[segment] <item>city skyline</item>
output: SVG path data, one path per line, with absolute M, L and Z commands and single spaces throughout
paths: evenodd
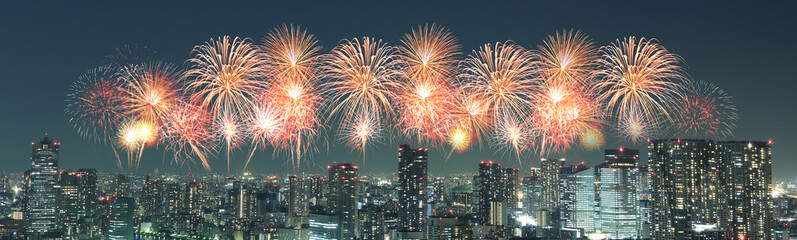
M 765 29 L 755 30 L 741 26 L 737 29 L 726 29 L 716 26 L 716 22 L 742 20 L 723 18 L 712 19 L 696 18 L 676 21 L 700 20 L 720 31 L 714 35 L 706 33 L 706 39 L 697 40 L 685 34 L 697 31 L 698 26 L 672 28 L 670 22 L 651 21 L 652 26 L 639 26 L 621 22 L 611 27 L 599 26 L 611 20 L 595 17 L 596 23 L 587 23 L 585 19 L 595 14 L 587 13 L 565 22 L 555 22 L 530 29 L 505 27 L 494 29 L 486 27 L 499 21 L 490 18 L 470 28 L 461 17 L 449 15 L 434 17 L 431 9 L 407 20 L 398 21 L 390 20 L 365 24 L 355 24 L 334 28 L 335 22 L 325 22 L 319 19 L 303 18 L 304 13 L 272 18 L 235 25 L 203 22 L 202 28 L 183 21 L 168 21 L 176 17 L 163 13 L 150 22 L 141 22 L 139 28 L 112 29 L 96 26 L 121 35 L 113 37 L 88 38 L 86 32 L 68 30 L 62 34 L 78 42 L 71 45 L 80 48 L 80 55 L 65 51 L 62 46 L 52 53 L 64 62 L 66 55 L 79 56 L 75 60 L 59 64 L 43 63 L 52 65 L 52 75 L 37 73 L 23 74 L 21 66 L 3 70 L 7 77 L 24 79 L 38 75 L 42 79 L 30 79 L 43 94 L 39 97 L 32 87 L 15 80 L 4 92 L 4 102 L 14 102 L 6 97 L 29 100 L 8 107 L 11 114 L 4 117 L 3 131 L 8 136 L 1 140 L 2 152 L 9 153 L 3 157 L 8 172 L 21 172 L 27 169 L 27 151 L 21 151 L 19 146 L 35 141 L 45 132 L 64 144 L 61 158 L 64 162 L 63 168 L 77 169 L 91 166 L 106 171 L 115 171 L 116 166 L 112 151 L 81 139 L 62 113 L 67 86 L 86 70 L 103 64 L 104 57 L 123 45 L 145 46 L 159 53 L 157 57 L 181 66 L 193 46 L 222 35 L 236 35 L 257 40 L 274 27 L 284 23 L 300 25 L 315 34 L 326 52 L 331 50 L 339 39 L 364 36 L 374 36 L 396 46 L 402 34 L 421 24 L 436 23 L 446 27 L 456 35 L 465 54 L 485 43 L 510 40 L 529 49 L 540 44 L 546 36 L 565 29 L 580 30 L 590 35 L 598 45 L 603 46 L 618 38 L 632 36 L 656 38 L 668 49 L 684 58 L 690 75 L 695 79 L 709 81 L 724 89 L 732 95 L 740 116 L 733 140 L 774 141 L 773 175 L 790 178 L 794 153 L 794 128 L 788 128 L 787 117 L 760 118 L 767 115 L 795 114 L 787 108 L 780 111 L 777 103 L 790 102 L 784 89 L 794 89 L 778 78 L 787 79 L 786 75 L 778 75 L 777 64 L 789 63 L 785 58 L 759 67 L 750 62 L 741 66 L 762 70 L 750 70 L 734 65 L 746 60 L 729 60 L 717 57 L 726 53 L 718 52 L 724 48 L 738 48 L 733 41 L 743 41 L 728 37 L 734 30 L 740 30 L 751 34 L 774 27 L 760 23 Z M 470 166 L 482 160 L 492 160 L 510 167 L 520 167 L 513 153 L 493 148 L 485 144 L 473 147 L 464 153 L 455 153 L 446 161 L 448 149 L 419 145 L 413 141 L 389 138 L 364 156 L 335 141 L 335 132 L 331 130 L 325 133 L 330 138 L 328 147 L 323 145 L 303 171 L 324 172 L 324 167 L 334 162 L 352 162 L 362 167 L 366 172 L 372 169 L 392 169 L 394 147 L 406 142 L 413 147 L 429 148 L 429 172 L 446 174 L 474 170 Z M 185 172 L 188 168 L 172 162 L 168 153 L 164 154 L 163 146 L 157 150 L 145 152 L 139 174 L 157 169 L 169 172 Z M 268 172 L 274 169 L 289 169 L 290 165 L 284 156 L 273 158 L 270 150 L 256 153 L 248 172 Z M 772 59 L 758 54 L 787 54 L 794 46 L 778 43 L 794 32 L 772 31 L 783 36 L 752 40 L 783 46 L 785 51 L 771 51 L 751 52 L 747 49 L 735 49 L 747 59 Z M 548 158 L 567 158 L 569 162 L 587 161 L 593 167 L 604 159 L 601 151 L 587 151 L 576 149 L 564 153 L 542 156 Z M 184 33 L 172 41 L 148 36 L 154 32 L 143 26 L 160 26 L 162 33 L 178 27 L 184 27 Z M 735 5 L 716 8 L 709 3 L 700 3 L 697 10 L 670 9 L 674 13 L 713 9 L 707 13 L 721 15 L 745 6 Z M 87 23 L 87 19 L 66 17 L 64 23 L 45 23 L 44 19 L 33 21 L 30 26 L 61 27 Z M 645 143 L 637 144 L 611 137 L 603 148 L 618 148 L 622 147 L 643 149 L 642 156 L 646 156 Z M 232 153 L 233 170 L 242 168 L 249 149 L 243 148 Z M 537 153 L 522 155 L 523 161 L 522 172 L 539 165 Z M 215 173 L 224 173 L 224 153 L 220 150 L 211 162 Z M 507 21 L 533 20 L 544 16 L 520 17 L 516 16 L 503 19 Z M 15 49 L 3 48 L 2 55 L 21 56 Z M 3 26 L 15 32 L 24 33 L 20 25 Z M 644 2 L 636 7 L 651 6 L 662 8 L 676 8 Z M 190 169 L 197 174 L 203 171 L 201 165 L 193 164 Z M 120 16 L 111 18 L 122 23 L 129 23 L 130 19 Z M 18 44 L 19 39 L 13 38 L 1 41 L 10 41 L 3 46 Z M 728 66 L 739 71 L 732 73 L 718 71 Z M 199 3 L 195 10 L 206 10 L 211 6 Z M 176 10 L 177 6 L 166 6 L 178 13 L 186 13 L 190 10 Z M 474 12 L 473 7 L 462 6 L 461 12 Z M 769 88 L 753 86 L 764 81 Z M 783 18 L 778 13 L 763 18 Z M 9 18 L 16 13 L 4 13 L 2 18 Z M 763 72 L 772 75 L 752 74 L 747 71 Z M 337 14 L 321 13 L 330 19 Z M 10 67 L 20 63 L 8 63 L 0 66 Z M 751 76 L 764 78 L 756 81 L 749 80 Z M 47 7 L 42 7 L 45 12 L 54 10 Z M 31 56 L 43 54 L 34 50 Z M 290 173 L 291 169 L 283 171 L 274 173 Z M 562 7 L 551 6 L 560 12 Z M 130 37 L 134 34 L 148 37 Z M 749 44 L 754 46 L 765 47 L 760 44 Z M 391 27 L 379 27 L 380 23 Z M 655 15 L 645 19 L 655 19 Z M 766 94 L 767 98 L 757 97 Z

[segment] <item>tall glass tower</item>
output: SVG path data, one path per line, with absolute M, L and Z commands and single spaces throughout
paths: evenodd
M 427 154 L 427 150 L 422 148 L 418 149 L 411 149 L 409 145 L 404 144 L 399 146 L 398 151 L 398 180 L 399 184 L 398 189 L 399 198 L 398 229 L 406 238 L 416 238 L 425 239 L 426 225 L 426 196 L 425 191 L 427 183 L 427 165 L 428 161 Z
M 639 156 L 639 149 L 621 149 L 605 149 L 605 162 L 596 167 L 595 174 L 597 181 L 598 192 L 597 196 L 598 202 L 598 220 L 602 232 L 608 234 L 614 239 L 637 238 L 640 236 L 640 217 L 638 212 L 639 206 L 637 187 L 637 176 L 638 170 L 637 163 Z
M 37 143 L 32 143 L 31 169 L 29 179 L 28 197 L 29 201 L 29 207 L 26 219 L 26 231 L 30 239 L 39 239 L 40 236 L 55 229 L 56 223 L 57 193 L 55 187 L 57 182 L 59 149 L 60 143 L 52 141 L 47 135 L 45 138 Z

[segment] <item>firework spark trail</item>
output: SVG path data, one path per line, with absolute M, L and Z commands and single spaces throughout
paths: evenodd
M 433 145 L 444 143 L 451 127 L 457 103 L 456 94 L 452 80 L 453 75 L 456 69 L 456 58 L 459 48 L 453 35 L 442 27 L 433 24 L 423 26 L 413 29 L 411 34 L 406 34 L 402 40 L 403 46 L 399 47 L 400 57 L 402 64 L 403 80 L 402 84 L 404 87 L 398 89 L 397 99 L 399 115 L 395 125 L 408 137 L 416 139 L 419 145 L 428 141 Z
M 468 132 L 468 128 L 462 127 L 454 127 L 449 134 L 448 143 L 452 148 L 445 158 L 444 162 L 446 162 L 455 151 L 461 153 L 465 151 L 469 148 L 471 141 L 472 133 Z
M 72 84 L 66 100 L 67 104 L 65 111 L 69 118 L 69 122 L 73 123 L 80 136 L 95 143 L 100 142 L 104 144 L 110 143 L 114 143 L 112 136 L 116 130 L 123 115 L 123 93 L 119 87 L 122 83 L 119 78 L 117 70 L 109 66 L 103 66 L 91 70 L 85 74 L 80 76 L 78 80 Z M 116 158 L 119 169 L 123 169 L 118 153 L 114 145 L 110 144 Z
M 230 176 L 230 151 L 240 146 L 246 138 L 246 133 L 243 128 L 239 115 L 223 112 L 220 116 L 216 118 L 213 128 L 218 136 L 219 141 L 224 143 L 226 153 L 227 165 L 227 172 Z
M 493 138 L 494 145 L 500 146 L 502 148 L 514 150 L 518 161 L 522 166 L 520 155 L 530 143 L 533 136 L 532 129 L 526 126 L 518 119 L 512 116 L 507 116 L 500 119 L 495 130 L 495 134 Z
M 671 103 L 678 99 L 680 82 L 686 79 L 684 71 L 680 66 L 680 57 L 669 52 L 654 39 L 629 37 L 602 48 L 599 60 L 600 68 L 597 73 L 599 80 L 595 86 L 603 92 L 598 98 L 606 102 L 608 110 L 612 112 L 619 120 L 629 122 L 643 118 L 650 122 L 645 125 L 654 132 L 658 132 L 661 124 L 661 118 L 671 119 Z M 639 113 L 643 116 L 631 116 Z
M 672 123 L 675 136 L 681 137 L 698 138 L 713 138 L 721 140 L 733 136 L 732 132 L 735 127 L 735 122 L 738 118 L 735 107 L 732 101 L 731 96 L 713 84 L 700 81 L 694 81 L 683 86 L 681 91 L 684 93 L 673 106 L 676 107 Z
M 650 126 L 651 122 L 647 120 L 643 114 L 637 114 L 632 112 L 632 113 L 625 117 L 620 119 L 620 124 L 618 130 L 620 136 L 625 138 L 629 140 L 634 144 L 645 141 L 651 138 L 651 136 L 655 136 L 658 135 L 658 128 L 652 127 Z
M 202 165 L 206 171 L 211 172 L 211 169 L 207 154 L 213 151 L 215 133 L 211 131 L 209 124 L 211 119 L 209 115 L 199 106 L 188 103 L 181 103 L 167 115 L 165 123 L 162 128 L 164 138 L 163 139 L 167 149 L 174 151 L 174 156 L 175 160 L 182 159 L 186 159 L 193 162 L 192 153 L 198 157 Z
M 351 121 L 347 123 L 348 125 L 340 131 L 339 135 L 345 142 L 349 146 L 354 149 L 357 149 L 361 151 L 363 156 L 363 162 L 365 159 L 366 152 L 367 147 L 376 143 L 380 142 L 383 137 L 384 137 L 382 129 L 379 122 L 371 118 L 371 115 L 366 113 L 360 113 Z
M 264 87 L 264 79 L 266 75 L 264 55 L 247 39 L 226 36 L 213 39 L 203 45 L 196 46 L 192 52 L 194 57 L 188 60 L 189 69 L 186 73 L 188 91 L 192 93 L 192 101 L 201 103 L 203 107 L 211 112 L 214 117 L 219 117 L 222 113 L 231 114 L 247 114 L 250 110 L 253 95 Z
M 596 66 L 596 49 L 587 35 L 577 31 L 570 30 L 557 33 L 548 37 L 538 49 L 535 53 L 537 57 L 538 61 L 536 66 L 539 70 L 540 74 L 545 81 L 555 85 L 566 83 L 589 84 L 589 81 L 593 74 Z
M 122 70 L 124 76 L 125 86 L 123 87 L 125 112 L 128 117 L 143 120 L 160 125 L 163 121 L 164 116 L 170 111 L 174 109 L 175 105 L 182 97 L 180 94 L 181 87 L 179 81 L 180 74 L 172 65 L 157 62 L 127 67 Z
M 128 120 L 120 126 L 117 135 L 117 143 L 127 151 L 128 159 L 128 169 L 137 169 L 140 164 L 143 151 L 144 148 L 151 144 L 155 143 L 157 139 L 157 130 L 154 124 L 143 120 Z
M 401 74 L 395 48 L 389 46 L 380 40 L 365 37 L 361 39 L 344 40 L 325 58 L 324 65 L 326 78 L 332 80 L 323 84 L 325 96 L 329 96 L 329 117 L 334 118 L 337 114 L 340 119 L 339 125 L 348 128 L 341 131 L 352 131 L 354 126 L 352 122 L 357 116 L 365 117 L 382 125 L 393 113 L 392 103 L 396 97 L 395 92 L 399 85 L 397 80 Z
M 285 123 L 285 117 L 276 109 L 269 104 L 263 103 L 268 101 L 268 99 L 264 99 L 255 104 L 253 115 L 252 113 L 246 124 L 250 132 L 252 148 L 243 169 L 247 167 L 254 153 L 258 147 L 265 148 L 269 143 L 276 148 L 285 148 L 279 145 L 284 143 L 287 134 L 284 127 Z
M 596 129 L 589 129 L 580 136 L 580 144 L 583 149 L 590 150 L 598 150 L 605 145 L 605 139 L 604 135 L 600 130 Z
M 525 145 L 527 136 L 526 129 L 521 134 L 514 131 L 533 111 L 532 100 L 538 86 L 538 80 L 534 76 L 534 57 L 525 49 L 510 42 L 487 44 L 471 54 L 463 63 L 460 83 L 464 106 L 470 123 L 477 134 L 485 129 L 491 129 L 493 125 L 499 127 L 494 130 L 498 140 L 494 142 L 514 149 L 518 158 L 523 147 L 518 145 L 522 141 Z M 472 118 L 486 116 L 486 121 L 482 122 Z M 481 140 L 481 135 L 476 137 Z M 521 137 L 525 139 L 516 138 Z
M 295 168 L 298 168 L 303 156 L 315 149 L 315 141 L 319 132 L 323 127 L 319 114 L 319 110 L 323 103 L 318 84 L 319 72 L 318 66 L 320 58 L 318 54 L 321 48 L 314 45 L 318 42 L 313 35 L 298 27 L 284 25 L 269 33 L 264 39 L 262 48 L 267 60 L 270 73 L 270 86 L 265 92 L 263 101 L 284 118 L 284 138 L 275 139 L 278 143 L 273 146 L 289 151 Z

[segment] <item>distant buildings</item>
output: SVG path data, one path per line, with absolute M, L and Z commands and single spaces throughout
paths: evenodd
M 771 148 L 768 142 L 753 142 L 727 141 L 716 143 L 715 155 L 719 160 L 722 167 L 719 169 L 722 186 L 721 192 L 725 197 L 719 211 L 721 216 L 720 229 L 728 231 L 731 238 L 742 239 L 765 239 L 772 236 L 773 204 L 770 189 L 772 185 L 771 166 Z

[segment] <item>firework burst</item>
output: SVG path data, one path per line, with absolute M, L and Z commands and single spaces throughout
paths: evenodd
M 526 147 L 530 145 L 530 142 L 533 137 L 532 129 L 526 126 L 519 120 L 514 117 L 508 116 L 503 118 L 499 121 L 495 130 L 495 135 L 493 139 L 494 144 L 503 148 L 514 151 L 518 160 L 522 165 L 520 156 Z
M 210 173 L 211 169 L 208 158 L 208 154 L 213 151 L 213 147 L 215 138 L 215 134 L 210 128 L 209 124 L 211 119 L 208 113 L 199 106 L 192 104 L 180 103 L 177 108 L 171 111 L 166 118 L 166 122 L 162 128 L 166 148 L 174 151 L 174 156 L 175 160 L 182 159 L 186 159 L 193 162 L 192 154 L 197 157 L 204 168 Z
M 144 148 L 156 142 L 157 138 L 157 127 L 152 123 L 145 120 L 128 120 L 120 126 L 118 130 L 117 139 L 118 144 L 126 150 L 128 155 L 128 169 L 137 169 L 140 164 L 143 151 Z
M 466 93 L 464 102 L 477 102 L 484 103 L 487 111 L 491 117 L 490 121 L 494 123 L 506 116 L 518 115 L 519 119 L 523 119 L 530 113 L 532 96 L 536 90 L 537 80 L 533 76 L 534 71 L 533 64 L 533 57 L 527 50 L 510 42 L 506 42 L 493 45 L 487 44 L 476 51 L 464 61 L 463 72 L 461 76 L 463 92 Z
M 605 139 L 604 135 L 600 130 L 596 129 L 590 129 L 583 133 L 580 137 L 580 144 L 583 149 L 590 150 L 598 150 L 605 145 Z
M 668 51 L 653 39 L 629 37 L 614 43 L 601 49 L 601 56 L 599 60 L 600 68 L 598 72 L 599 80 L 596 86 L 604 92 L 600 96 L 601 100 L 606 101 L 608 109 L 615 114 L 621 121 L 634 122 L 630 119 L 643 118 L 651 122 L 644 124 L 652 130 L 657 131 L 660 124 L 660 118 L 670 119 L 671 104 L 677 100 L 680 94 L 678 90 L 679 82 L 685 79 L 685 74 L 679 65 L 680 57 Z M 639 113 L 643 116 L 633 116 Z
M 405 46 L 399 47 L 401 54 L 401 58 L 405 66 L 405 71 L 409 79 L 424 79 L 433 76 L 438 76 L 442 78 L 450 78 L 454 74 L 457 61 L 456 56 L 459 56 L 459 47 L 454 36 L 447 30 L 443 27 L 435 24 L 429 25 L 428 24 L 412 30 L 411 34 L 406 34 L 401 41 Z
M 285 148 L 279 144 L 285 144 L 285 139 L 289 137 L 285 130 L 285 118 L 280 111 L 271 105 L 266 103 L 268 99 L 263 99 L 253 108 L 254 112 L 250 116 L 247 122 L 248 129 L 250 132 L 252 143 L 252 149 L 247 159 L 244 169 L 247 167 L 254 153 L 258 147 L 264 148 L 270 144 L 276 148 Z
M 141 65 L 126 67 L 123 71 L 125 82 L 125 87 L 123 87 L 125 112 L 129 117 L 143 120 L 160 125 L 163 121 L 164 116 L 170 111 L 174 110 L 175 106 L 182 96 L 179 93 L 180 86 L 179 81 L 180 74 L 171 64 L 153 63 L 150 63 Z
M 272 140 L 280 143 L 273 146 L 289 151 L 295 167 L 298 167 L 304 154 L 315 150 L 315 141 L 318 134 L 323 125 L 319 116 L 319 110 L 323 101 L 317 86 L 319 57 L 318 52 L 322 48 L 314 45 L 318 42 L 313 35 L 298 27 L 283 25 L 270 33 L 264 40 L 263 49 L 271 71 L 270 86 L 263 96 L 266 107 L 277 111 L 284 121 L 284 137 Z
M 398 115 L 397 124 L 408 137 L 415 138 L 420 143 L 427 141 L 434 143 L 443 143 L 453 122 L 453 112 L 457 106 L 457 101 L 455 92 L 452 87 L 444 81 L 433 77 L 421 81 L 421 79 L 409 82 L 406 86 L 398 91 L 397 99 L 400 106 L 401 114 Z
M 222 113 L 216 120 L 213 127 L 218 139 L 225 144 L 225 148 L 228 168 L 227 170 L 229 176 L 230 173 L 230 152 L 234 149 L 240 147 L 246 137 L 246 134 L 244 130 L 239 116 L 231 113 Z
M 658 136 L 658 128 L 651 127 L 649 122 L 643 115 L 639 114 L 633 114 L 633 113 L 621 119 L 620 120 L 620 124 L 618 129 L 619 136 L 629 140 L 634 144 L 645 141 L 649 139 L 654 136 Z
M 538 46 L 537 57 L 539 60 L 537 65 L 544 80 L 553 84 L 570 83 L 585 83 L 593 73 L 596 65 L 596 49 L 587 35 L 580 32 L 581 31 L 564 31 L 548 37 L 541 46 Z
M 266 78 L 265 61 L 264 56 L 255 45 L 251 44 L 248 39 L 234 38 L 226 36 L 213 39 L 200 46 L 196 46 L 191 53 L 195 56 L 187 61 L 190 66 L 186 74 L 189 81 L 187 88 L 192 94 L 192 101 L 200 103 L 206 109 L 211 111 L 214 117 L 219 117 L 222 113 L 229 114 L 244 114 L 250 111 L 253 95 L 264 87 L 262 79 Z
M 74 126 L 82 137 L 93 142 L 112 143 L 112 134 L 116 129 L 124 111 L 123 106 L 123 92 L 120 90 L 121 82 L 116 70 L 110 67 L 105 66 L 94 69 L 83 75 L 71 86 L 66 102 L 67 106 L 65 111 L 69 118 L 69 120 Z M 115 147 L 112 146 L 117 162 L 118 167 L 122 170 L 122 165 Z
M 732 132 L 735 127 L 735 122 L 738 118 L 735 107 L 730 96 L 724 91 L 713 84 L 699 81 L 684 85 L 683 90 L 684 94 L 680 97 L 675 105 L 676 113 L 673 118 L 673 127 L 675 132 L 675 136 L 694 138 L 710 138 L 723 139 L 734 136 Z
M 544 155 L 548 152 L 560 153 L 566 151 L 583 134 L 587 131 L 596 127 L 602 125 L 602 115 L 600 106 L 593 96 L 587 92 L 585 88 L 575 84 L 570 84 L 555 81 L 545 83 L 540 94 L 536 96 L 534 104 L 535 110 L 528 121 L 537 136 L 536 147 L 540 150 L 540 155 Z
M 340 113 L 340 126 L 354 126 L 357 122 L 351 122 L 358 118 L 366 118 L 370 121 L 374 121 L 381 126 L 382 122 L 392 115 L 393 108 L 391 104 L 396 99 L 397 80 L 400 76 L 400 72 L 395 49 L 379 40 L 365 37 L 360 39 L 345 40 L 338 46 L 333 49 L 324 62 L 326 77 L 332 81 L 324 83 L 324 91 L 329 98 L 330 106 L 330 117 Z
M 355 119 L 349 122 L 339 134 L 341 138 L 345 140 L 346 144 L 354 149 L 360 150 L 363 154 L 364 159 L 367 147 L 380 141 L 384 137 L 382 129 L 379 122 L 371 118 L 371 115 L 363 113 L 358 115 Z

